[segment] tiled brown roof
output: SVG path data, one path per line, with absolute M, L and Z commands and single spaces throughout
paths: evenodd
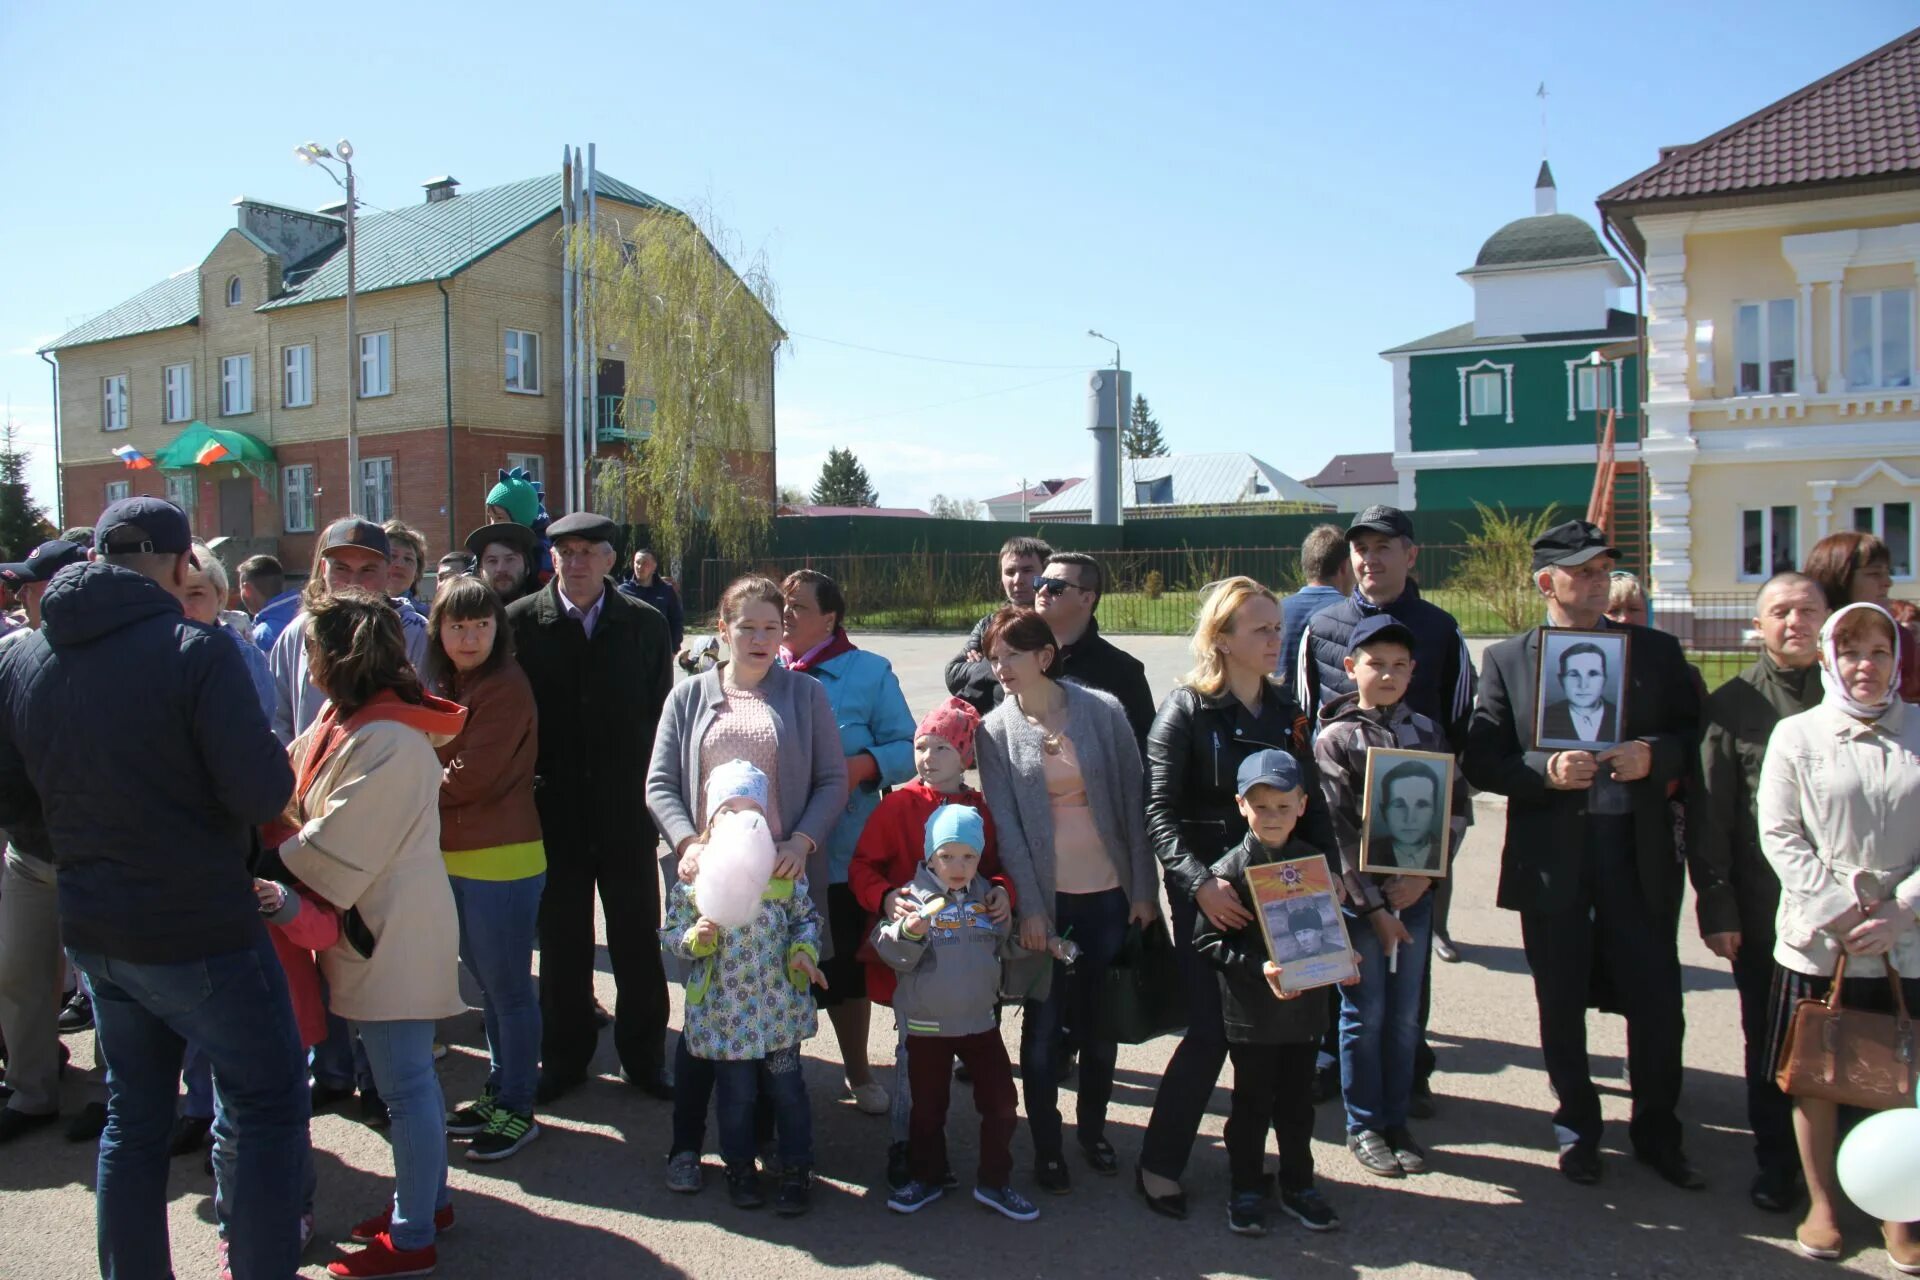
M 1754 193 L 1828 183 L 1920 173 L 1920 29 L 1915 29 L 1845 67 L 1697 143 L 1665 153 L 1657 164 L 1598 197 L 1600 206 Z

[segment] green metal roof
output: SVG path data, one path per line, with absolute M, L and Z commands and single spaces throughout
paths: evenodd
M 1484 243 L 1469 273 L 1547 265 L 1566 265 L 1609 260 L 1596 231 L 1582 219 L 1570 214 L 1546 214 L 1515 220 L 1502 227 Z
M 558 172 L 388 212 L 369 212 L 356 219 L 356 292 L 365 293 L 447 279 L 560 209 L 563 179 Z M 345 252 L 336 251 L 311 275 L 297 284 L 293 292 L 265 304 L 261 310 L 282 308 L 344 296 L 346 281 Z M 645 208 L 671 211 L 671 207 L 603 172 L 596 176 L 595 187 L 599 196 Z
M 1516 347 L 1536 343 L 1577 341 L 1587 339 L 1611 341 L 1634 337 L 1638 334 L 1638 322 L 1635 313 L 1609 308 L 1608 327 L 1602 330 L 1476 337 L 1473 322 L 1467 322 L 1381 352 L 1383 356 L 1472 347 Z
M 46 345 L 42 350 L 50 351 L 122 338 L 197 322 L 199 306 L 199 275 L 197 267 L 187 269 L 135 295 L 126 301 L 76 327 Z

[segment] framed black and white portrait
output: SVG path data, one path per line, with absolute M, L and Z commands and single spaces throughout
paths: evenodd
M 1452 755 L 1407 749 L 1375 747 L 1368 750 L 1362 806 L 1365 820 L 1361 838 L 1361 869 L 1369 872 L 1440 877 L 1447 875 L 1454 762 Z
M 1538 750 L 1606 750 L 1624 740 L 1622 709 L 1629 657 L 1629 633 L 1622 631 L 1588 631 L 1542 628 L 1537 676 L 1535 738 Z

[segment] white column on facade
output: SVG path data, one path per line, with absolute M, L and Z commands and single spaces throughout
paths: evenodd
M 1417 470 L 1414 463 L 1411 434 L 1410 356 L 1402 354 L 1391 357 L 1394 425 L 1394 461 L 1397 477 L 1397 505 L 1403 510 L 1414 510 L 1417 499 L 1416 490 Z
M 1814 502 L 1814 542 L 1831 533 L 1832 502 L 1837 482 L 1829 480 L 1810 481 Z
M 1468 405 L 1467 386 L 1468 368 L 1464 366 L 1458 369 L 1459 389 L 1459 425 L 1464 428 L 1468 423 Z
M 1837 275 L 1825 282 L 1829 306 L 1827 364 L 1823 390 L 1830 395 L 1839 393 L 1844 389 L 1842 355 L 1844 349 L 1842 339 L 1842 278 Z
M 1795 392 L 1801 395 L 1811 391 L 1815 385 L 1813 358 L 1813 303 L 1814 281 L 1802 279 L 1799 284 L 1800 294 L 1796 327 L 1797 333 Z M 1762 360 L 1766 359 L 1766 353 L 1762 353 Z
M 1685 214 L 1643 219 L 1642 225 L 1647 237 L 1645 258 L 1648 394 L 1643 413 L 1641 456 L 1649 484 L 1650 557 L 1649 574 L 1655 593 L 1681 600 L 1658 606 L 1679 630 L 1690 623 L 1691 560 L 1690 473 L 1698 449 L 1691 431 L 1691 403 L 1685 243 L 1685 231 L 1691 219 Z

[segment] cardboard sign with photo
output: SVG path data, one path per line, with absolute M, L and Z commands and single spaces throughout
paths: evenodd
M 1338 905 L 1334 877 L 1325 857 L 1316 856 L 1250 867 L 1246 874 L 1248 890 L 1255 902 L 1273 961 L 1280 969 L 1281 989 L 1293 993 L 1344 981 L 1358 970 Z
M 1629 658 L 1629 633 L 1624 631 L 1545 628 L 1541 632 L 1535 706 L 1535 740 L 1539 751 L 1577 750 L 1600 752 L 1619 744 L 1626 737 L 1622 720 Z
M 1365 819 L 1361 840 L 1361 870 L 1376 873 L 1444 877 L 1448 869 L 1454 758 L 1446 754 L 1406 749 L 1374 747 L 1368 750 L 1362 806 Z

